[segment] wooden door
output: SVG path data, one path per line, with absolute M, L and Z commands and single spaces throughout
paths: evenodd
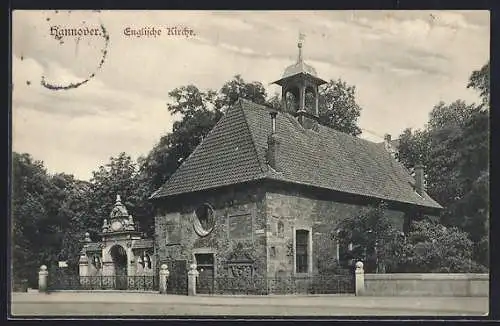
M 197 269 L 199 273 L 197 285 L 197 292 L 201 294 L 212 294 L 214 291 L 215 278 L 214 269 L 214 254 L 196 254 L 195 257 L 197 264 Z

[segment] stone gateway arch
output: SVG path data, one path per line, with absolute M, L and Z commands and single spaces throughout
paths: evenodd
M 102 230 L 99 234 L 101 241 L 93 242 L 90 238 L 90 233 L 86 234 L 79 262 L 79 271 L 80 283 L 83 288 L 96 289 L 141 290 L 154 290 L 158 284 L 154 255 L 153 240 L 142 238 L 132 217 L 118 194 L 108 219 L 103 220 Z

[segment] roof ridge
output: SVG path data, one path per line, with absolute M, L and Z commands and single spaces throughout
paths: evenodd
M 372 144 L 376 145 L 381 143 L 376 143 L 372 141 L 358 137 L 342 131 L 337 130 L 337 129 L 318 123 L 319 127 L 322 128 L 327 128 L 328 132 L 332 131 L 341 135 L 344 135 L 350 138 L 355 139 L 368 144 Z M 263 104 L 259 104 L 244 98 L 239 98 L 240 103 L 242 102 L 240 101 L 247 102 L 253 104 L 255 108 L 268 111 L 271 110 L 275 110 L 279 111 L 280 114 L 285 114 L 291 117 L 291 119 L 295 117 L 289 112 L 281 110 L 276 109 Z M 399 139 L 395 139 L 393 140 L 397 140 Z

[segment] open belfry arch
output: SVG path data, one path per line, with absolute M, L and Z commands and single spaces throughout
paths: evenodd
M 324 80 L 319 78 L 315 68 L 305 63 L 303 57 L 303 50 L 304 34 L 299 34 L 298 55 L 296 63 L 287 67 L 284 72 L 281 79 L 272 82 L 282 87 L 282 92 L 281 104 L 284 111 L 292 113 L 302 125 L 305 120 L 310 120 L 310 124 L 319 120 L 319 86 L 328 83 Z

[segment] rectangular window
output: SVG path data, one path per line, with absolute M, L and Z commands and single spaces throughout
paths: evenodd
M 276 256 L 276 248 L 277 247 L 273 246 L 270 248 L 270 256 L 271 258 L 275 258 Z
M 308 273 L 308 259 L 309 231 L 305 230 L 297 230 L 296 233 L 296 273 Z

